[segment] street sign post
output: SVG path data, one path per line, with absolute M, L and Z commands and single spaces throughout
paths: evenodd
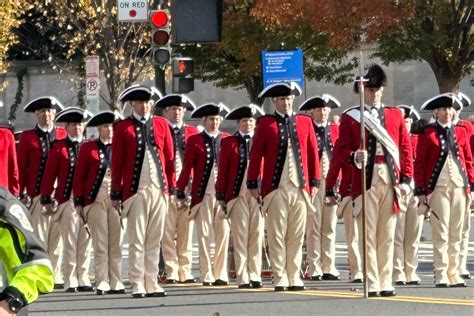
M 272 84 L 280 82 L 296 82 L 302 89 L 304 85 L 303 54 L 302 49 L 296 49 L 294 50 L 268 51 L 264 50 L 262 52 L 262 66 L 263 86 L 264 88 Z
M 95 115 L 99 112 L 100 83 L 100 79 L 99 56 L 86 56 L 85 60 L 86 68 L 86 107 L 89 111 Z M 97 137 L 97 128 L 87 128 L 86 134 L 88 139 Z
M 146 22 L 148 19 L 148 0 L 117 0 L 118 17 L 118 21 L 123 22 Z

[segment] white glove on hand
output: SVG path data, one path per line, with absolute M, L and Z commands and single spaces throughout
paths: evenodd
M 367 161 L 367 157 L 368 155 L 366 150 L 362 150 L 358 149 L 354 154 L 354 162 L 356 166 L 358 169 L 362 169 L 362 167 L 366 165 Z

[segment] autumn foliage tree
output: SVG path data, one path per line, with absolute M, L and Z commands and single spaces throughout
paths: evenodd
M 262 87 L 261 54 L 262 49 L 271 50 L 301 48 L 304 53 L 305 76 L 310 79 L 333 81 L 344 84 L 351 76 L 351 71 L 356 65 L 356 60 L 346 60 L 347 48 L 330 44 L 331 38 L 328 33 L 316 31 L 308 27 L 310 21 L 307 16 L 302 16 L 297 23 L 290 25 L 283 23 L 270 23 L 255 14 L 258 10 L 256 6 L 257 0 L 225 0 L 223 12 L 222 39 L 219 43 L 199 46 L 190 45 L 176 49 L 186 56 L 195 57 L 195 76 L 200 79 L 213 82 L 216 86 L 224 88 L 231 87 L 237 89 L 245 88 L 248 93 L 250 101 L 259 104 L 263 101 L 256 98 Z
M 24 9 L 22 1 L 17 0 L 11 1 L 2 2 L 2 5 L 0 7 L 0 21 L 2 21 L 2 27 L 0 27 L 0 74 L 6 73 L 9 64 L 6 60 L 6 54 L 8 50 L 17 40 L 16 36 L 12 33 L 12 29 L 18 26 L 21 22 L 19 18 Z M 3 89 L 4 85 L 0 85 L 0 91 Z
M 35 58 L 45 60 L 61 72 L 69 73 L 76 82 L 79 95 L 85 88 L 85 73 L 84 56 L 95 55 L 99 56 L 101 72 L 103 72 L 107 89 L 100 90 L 100 98 L 112 109 L 122 111 L 121 105 L 116 102 L 119 93 L 126 87 L 135 83 L 151 72 L 149 36 L 149 28 L 147 23 L 126 23 L 118 22 L 117 15 L 117 0 L 77 0 L 73 1 L 63 0 L 28 0 L 30 8 L 35 12 L 39 12 L 40 16 L 32 15 L 36 23 L 29 28 L 42 35 L 43 39 L 34 41 L 35 45 L 29 47 L 29 58 Z M 28 45 L 28 32 L 20 33 L 20 37 L 24 40 L 24 44 Z
M 329 35 L 331 45 L 350 50 L 358 48 L 361 43 L 377 43 L 375 57 L 380 57 L 385 63 L 412 60 L 424 60 L 429 64 L 437 79 L 440 92 L 457 91 L 462 78 L 471 72 L 471 65 L 474 60 L 474 34 L 472 30 L 474 15 L 472 1 L 446 0 L 381 0 L 377 1 L 363 0 L 294 0 L 290 2 L 281 0 L 255 0 L 256 4 L 252 12 L 253 16 L 270 27 L 279 26 L 284 22 L 298 25 L 300 19 L 309 19 L 311 28 Z

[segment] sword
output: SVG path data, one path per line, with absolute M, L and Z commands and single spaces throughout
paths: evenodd
M 81 220 L 82 219 L 85 230 L 89 237 L 91 237 L 91 233 L 90 228 L 88 224 L 87 220 L 84 213 L 83 212 L 82 210 L 80 213 Z
M 122 230 L 124 230 L 123 220 L 122 216 L 123 206 L 121 202 L 120 205 L 118 209 L 117 210 L 119 217 L 120 225 Z
M 259 211 L 262 217 L 264 217 L 263 210 L 263 200 L 259 194 L 258 200 L 257 198 L 257 201 L 259 205 Z

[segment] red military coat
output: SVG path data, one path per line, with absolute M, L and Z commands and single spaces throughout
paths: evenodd
M 183 124 L 181 128 L 179 129 L 179 133 L 176 132 L 173 127 L 170 126 L 171 136 L 172 134 L 173 140 L 173 146 L 175 154 L 178 152 L 182 161 L 184 161 L 184 156 L 186 145 L 187 142 L 189 137 L 196 134 L 199 134 L 199 130 L 194 126 L 186 125 L 188 124 Z M 177 178 L 180 175 L 176 175 Z
M 416 157 L 416 151 L 418 142 L 418 138 L 419 138 L 417 134 L 410 134 L 410 138 L 412 149 L 412 153 L 414 161 L 415 161 Z
M 52 203 L 51 196 L 54 190 L 54 197 L 60 205 L 70 199 L 72 191 L 74 172 L 77 164 L 78 148 L 80 146 L 75 144 L 68 138 L 54 142 L 48 156 L 40 190 L 41 196 L 41 202 L 43 205 Z M 57 179 L 57 187 L 54 186 Z
M 250 148 L 251 138 L 247 141 L 238 131 L 235 135 L 225 138 L 221 143 L 221 148 L 219 158 L 219 169 L 216 184 L 216 196 L 217 200 L 225 201 L 226 203 L 235 198 L 239 195 L 242 185 L 246 185 L 243 181 L 247 167 L 249 153 L 247 148 Z
M 406 129 L 404 119 L 399 108 L 393 107 L 383 107 L 379 112 L 380 116 L 379 118 L 381 122 L 399 150 L 400 169 L 396 168 L 388 155 L 385 155 L 393 186 L 397 186 L 401 183 L 409 184 L 413 175 L 413 160 L 412 149 L 409 135 Z M 344 113 L 341 120 L 340 131 L 340 148 L 338 151 L 338 158 L 350 163 L 354 166 L 354 153 L 360 148 L 360 123 L 353 118 L 348 113 Z M 368 158 L 366 170 L 366 189 L 370 189 L 375 159 L 375 154 L 376 146 L 375 137 L 366 131 L 366 149 L 368 152 Z M 361 193 L 361 170 L 357 168 L 353 168 L 352 189 L 351 196 L 356 199 Z M 395 200 L 394 207 L 394 213 L 398 212 L 398 204 Z M 359 111 L 357 108 L 353 108 L 348 111 Z
M 334 146 L 339 136 L 339 125 L 332 123 L 328 124 L 329 128 L 326 128 L 324 135 L 320 134 L 318 131 L 318 127 L 313 121 L 313 125 L 318 145 L 319 152 L 318 152 L 320 160 L 322 155 L 323 150 L 326 150 L 329 160 L 331 160 Z M 326 145 L 324 149 L 324 144 Z M 326 140 L 325 142 L 322 140 Z
M 152 115 L 146 124 L 142 124 L 132 116 L 116 123 L 114 127 L 114 139 L 112 147 L 112 179 L 111 198 L 114 200 L 121 199 L 123 202 L 136 193 L 138 189 L 142 164 L 145 154 L 145 141 L 153 147 L 152 155 L 161 161 L 157 167 L 161 183 L 165 193 L 169 190 L 174 190 L 176 182 L 175 175 L 173 143 L 169 125 L 164 118 Z
M 212 152 L 212 142 L 209 136 L 204 131 L 198 134 L 190 136 L 186 144 L 185 157 L 182 171 L 177 182 L 178 198 L 183 200 L 185 188 L 188 184 L 190 175 L 193 173 L 194 179 L 192 183 L 191 194 L 191 207 L 201 202 L 202 202 L 215 159 L 220 156 L 219 155 L 220 148 L 216 148 L 217 153 L 216 157 L 213 157 Z M 228 133 L 223 132 L 219 134 L 220 140 L 221 141 L 230 135 Z M 220 147 L 221 145 L 219 141 L 216 145 Z
M 460 119 L 458 123 L 460 125 L 465 127 L 467 131 L 469 139 L 471 150 L 472 155 L 474 156 L 474 128 L 471 122 L 468 122 L 470 121 Z
M 31 199 L 40 194 L 40 188 L 46 165 L 46 162 L 51 145 L 56 140 L 60 140 L 66 138 L 67 134 L 63 127 L 55 127 L 49 136 L 49 137 L 37 127 L 33 129 L 25 131 L 21 134 L 18 149 L 18 160 L 20 176 L 20 191 L 23 195 L 24 189 Z
M 19 194 L 19 178 L 14 136 L 10 130 L 4 128 L 0 128 L 0 186 L 5 188 L 9 190 L 13 195 L 18 196 Z
M 336 158 L 338 155 L 339 145 L 339 141 L 336 143 L 333 151 L 334 159 L 331 159 L 330 164 L 329 170 L 326 179 L 326 196 L 335 196 L 334 188 L 340 175 L 340 182 L 339 186 L 338 191 L 341 197 L 341 199 L 351 194 L 352 172 L 352 165 L 348 161 Z
M 417 147 L 417 154 L 415 162 L 415 195 L 425 195 L 429 194 L 433 191 L 445 162 L 449 150 L 443 128 L 438 123 L 434 123 L 425 128 L 424 133 L 419 135 L 419 141 Z M 459 124 L 454 127 L 454 149 L 456 153 L 453 157 L 456 164 L 460 165 L 467 189 L 471 187 L 474 183 L 474 170 L 471 149 L 469 144 L 470 140 L 469 130 Z
M 247 177 L 247 186 L 250 190 L 258 188 L 258 180 L 261 173 L 261 166 L 263 160 L 263 172 L 260 192 L 263 197 L 278 188 L 287 152 L 288 136 L 286 132 L 285 121 L 279 114 L 262 116 L 258 121 L 251 151 Z M 312 119 L 306 115 L 297 114 L 290 117 L 290 131 L 294 136 L 296 133 L 296 139 L 292 139 L 292 146 L 296 148 L 296 161 L 300 166 L 302 172 L 299 176 L 299 181 L 309 193 L 310 187 L 319 187 L 320 179 L 318 150 L 316 138 L 313 127 Z
M 110 164 L 110 147 L 98 139 L 84 143 L 80 149 L 74 177 L 73 186 L 74 204 L 76 205 L 86 206 L 94 202 L 101 186 L 107 169 Z

